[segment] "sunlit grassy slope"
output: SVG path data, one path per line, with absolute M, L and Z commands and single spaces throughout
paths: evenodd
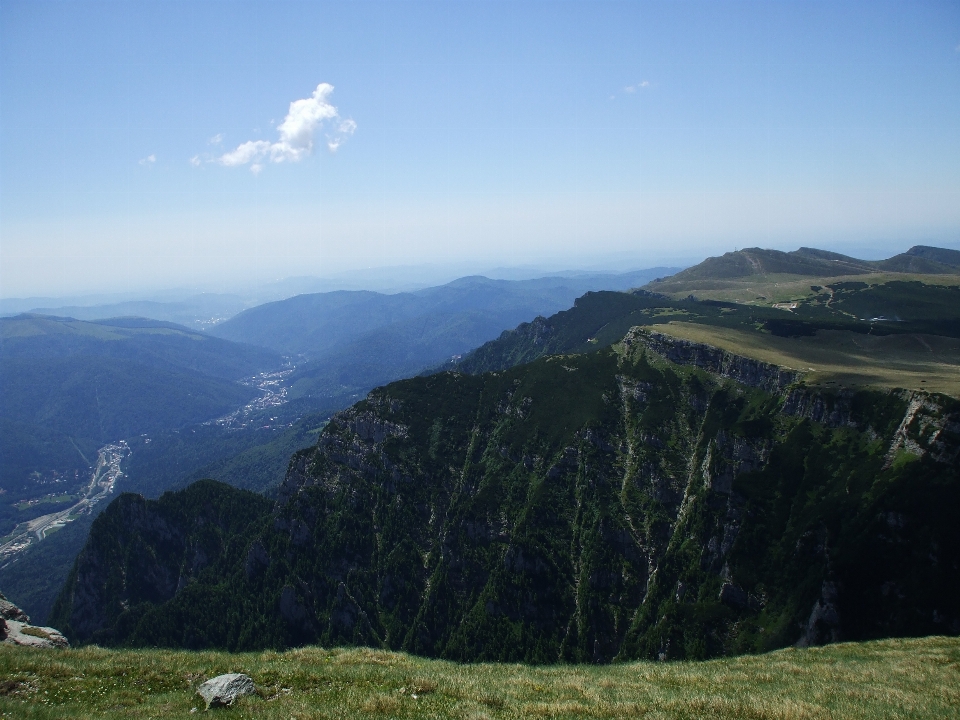
M 462 665 L 373 650 L 304 648 L 283 653 L 238 654 L 152 650 L 110 651 L 94 647 L 53 653 L 5 646 L 0 651 L 0 717 L 35 718 L 149 718 L 188 717 L 192 708 L 204 709 L 194 690 L 205 679 L 226 672 L 246 672 L 256 681 L 258 694 L 239 701 L 235 707 L 213 711 L 223 718 L 476 718 L 757 718 L 947 718 L 960 716 L 960 638 L 931 638 L 843 644 L 804 650 L 789 649 L 763 655 L 694 663 L 634 663 L 617 665 L 536 667 L 510 664 Z
M 766 333 L 675 321 L 653 327 L 657 331 L 688 340 L 709 344 L 731 352 L 804 372 L 806 381 L 813 384 L 866 385 L 888 388 L 901 388 L 939 392 L 960 398 L 960 339 L 924 334 L 912 334 L 877 336 L 838 330 L 818 330 L 815 335 L 795 338 L 777 337 Z
M 960 286 L 960 274 L 939 275 L 890 272 L 878 272 L 861 275 L 813 276 L 782 273 L 765 273 L 733 278 L 712 278 L 675 280 L 670 278 L 643 286 L 649 290 L 677 299 L 693 294 L 698 298 L 765 306 L 810 298 L 817 294 L 813 286 L 824 287 L 846 282 L 862 282 L 871 285 L 878 285 L 894 281 L 909 282 L 918 281 L 928 285 Z

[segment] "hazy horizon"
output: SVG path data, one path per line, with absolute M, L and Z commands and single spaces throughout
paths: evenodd
M 258 2 L 216 3 L 30 2 L 9 0 L 0 11 L 0 298 L 154 293 L 173 288 L 240 288 L 303 276 L 332 277 L 395 270 L 397 286 L 408 276 L 518 268 L 615 270 L 687 265 L 740 247 L 818 247 L 873 260 L 921 244 L 960 249 L 960 6 L 954 2 L 900 3 L 723 2 Z
M 169 285 L 97 291 L 62 292 L 58 294 L 22 296 L 0 296 L 0 313 L 11 313 L 4 306 L 36 300 L 86 306 L 130 301 L 175 302 L 183 298 L 207 294 L 222 295 L 254 296 L 276 288 L 278 298 L 309 292 L 326 292 L 334 290 L 364 290 L 385 293 L 407 292 L 446 284 L 469 276 L 481 276 L 497 280 L 528 280 L 554 276 L 574 276 L 578 274 L 625 274 L 657 269 L 677 271 L 697 264 L 711 256 L 704 255 L 673 256 L 662 264 L 650 265 L 626 254 L 621 255 L 536 265 L 493 266 L 476 263 L 377 266 L 347 270 L 320 276 L 305 274 L 271 278 L 236 279 L 193 284 Z M 888 247 L 871 244 L 848 244 L 841 248 L 826 244 L 819 248 L 843 253 L 864 260 L 880 260 L 905 251 L 914 245 L 929 245 L 929 242 L 917 242 L 906 245 L 892 244 Z M 737 246 L 718 250 L 716 255 L 748 248 Z M 960 250 L 960 243 L 943 243 L 942 247 Z M 789 252 L 802 246 L 775 248 Z

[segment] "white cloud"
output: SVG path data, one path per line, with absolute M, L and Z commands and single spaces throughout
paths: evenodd
M 217 160 L 220 164 L 230 167 L 251 164 L 251 171 L 257 174 L 263 169 L 262 160 L 276 163 L 289 162 L 298 162 L 313 152 L 315 132 L 325 126 L 332 129 L 326 134 L 328 150 L 335 152 L 348 136 L 354 133 L 357 124 L 351 119 L 342 119 L 336 107 L 327 100 L 334 88 L 329 83 L 320 83 L 310 97 L 291 102 L 286 116 L 277 128 L 279 135 L 278 141 L 272 143 L 264 140 L 244 142 L 235 149 L 220 156 Z
M 156 162 L 156 157 L 154 153 L 148 156 L 139 160 L 139 164 L 145 166 L 151 165 Z
M 219 158 L 219 162 L 226 166 L 236 166 L 246 164 L 263 157 L 270 152 L 272 146 L 270 142 L 266 141 L 247 141 L 239 146 L 234 150 L 223 155 Z
M 357 124 L 351 118 L 340 122 L 334 135 L 327 135 L 328 142 L 327 144 L 330 151 L 335 152 L 345 139 L 354 133 Z
M 196 155 L 189 159 L 190 164 L 194 166 L 195 167 L 199 167 L 201 164 L 201 160 L 199 156 L 200 155 Z
M 647 88 L 651 86 L 651 82 L 644 80 L 634 85 L 623 87 L 623 92 L 629 94 L 634 94 L 637 90 Z
M 221 133 L 219 133 L 210 138 L 209 143 L 214 145 L 221 144 L 225 136 Z

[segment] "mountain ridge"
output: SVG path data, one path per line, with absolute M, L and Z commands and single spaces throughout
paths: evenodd
M 838 253 L 806 247 L 787 252 L 756 247 L 726 253 L 721 256 L 708 258 L 700 263 L 670 276 L 672 281 L 680 282 L 688 280 L 737 278 L 761 274 L 789 274 L 819 276 L 859 275 L 885 271 L 906 272 L 926 274 L 954 274 L 960 271 L 960 251 L 926 246 L 914 246 L 904 252 L 882 261 L 866 261 Z
M 584 355 L 552 356 L 483 376 L 449 372 L 390 384 L 332 419 L 315 448 L 295 453 L 275 506 L 255 520 L 258 532 L 221 537 L 219 554 L 189 550 L 160 567 L 124 574 L 131 578 L 181 575 L 166 594 L 97 578 L 104 563 L 96 548 L 116 541 L 99 519 L 55 610 L 53 623 L 81 642 L 241 648 L 304 644 L 362 644 L 460 660 L 555 662 L 696 658 L 847 639 L 960 631 L 958 570 L 938 560 L 960 554 L 960 537 L 945 511 L 957 501 L 956 455 L 960 452 L 960 402 L 933 394 L 811 389 L 772 366 L 639 330 L 614 346 Z M 106 622 L 77 631 L 77 600 L 118 608 Z M 203 612 L 203 641 L 191 607 L 218 606 L 218 618 Z

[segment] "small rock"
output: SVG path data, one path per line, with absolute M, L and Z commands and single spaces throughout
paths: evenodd
M 207 709 L 211 708 L 231 705 L 237 698 L 257 692 L 251 677 L 241 673 L 229 673 L 210 679 L 199 686 L 197 693 L 205 700 Z

